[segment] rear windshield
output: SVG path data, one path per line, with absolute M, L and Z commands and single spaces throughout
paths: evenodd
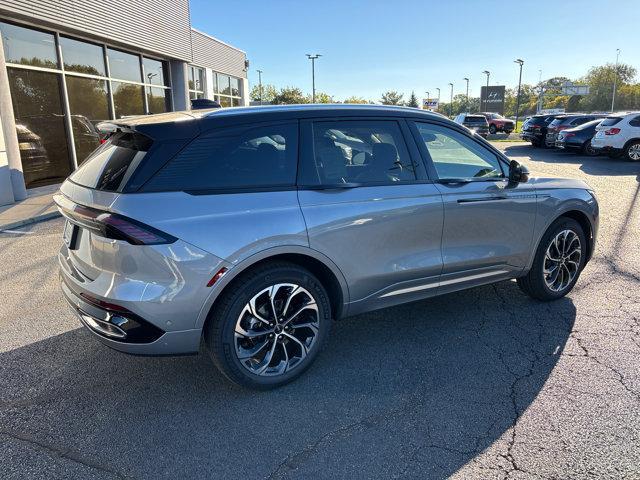
M 483 123 L 483 124 L 487 122 L 486 118 L 484 116 L 476 115 L 470 115 L 466 116 L 465 122 L 470 123 Z
M 151 146 L 152 142 L 148 137 L 137 133 L 116 133 L 88 157 L 80 168 L 70 176 L 70 180 L 77 184 L 98 190 L 112 192 L 120 192 L 133 173 L 143 160 Z
M 612 126 L 616 124 L 622 120 L 622 117 L 611 117 L 604 119 L 600 124 L 600 126 Z

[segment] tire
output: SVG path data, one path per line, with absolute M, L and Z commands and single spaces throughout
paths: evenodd
M 496 134 L 497 130 L 496 126 L 493 124 L 492 123 L 489 127 L 489 133 L 492 134 Z
M 542 145 L 540 145 L 540 140 L 534 139 L 532 140 L 531 141 L 531 145 L 534 147 L 538 148 Z
M 640 140 L 633 140 L 626 146 L 624 151 L 625 157 L 628 161 L 639 162 L 640 160 Z
M 231 381 L 245 387 L 261 390 L 277 388 L 297 378 L 309 368 L 326 342 L 331 326 L 331 311 L 329 298 L 323 286 L 317 278 L 304 268 L 288 262 L 274 262 L 259 267 L 241 275 L 228 286 L 209 316 L 204 334 L 206 347 L 215 365 Z M 273 310 L 279 315 L 287 311 L 296 313 L 279 319 L 274 318 Z M 317 309 L 314 314 L 313 301 Z M 240 355 L 248 355 L 243 360 Z
M 583 144 L 581 151 L 584 155 L 591 156 L 595 156 L 599 155 L 599 153 L 596 149 L 591 146 L 591 140 L 589 140 Z
M 586 239 L 583 229 L 577 221 L 566 217 L 559 217 L 547 230 L 543 236 L 537 249 L 531 270 L 524 276 L 516 280 L 521 290 L 532 298 L 543 301 L 551 301 L 563 297 L 571 291 L 578 279 L 586 261 L 587 249 Z M 566 251 L 574 251 L 576 237 L 579 241 L 579 257 L 574 253 L 568 257 L 561 251 L 566 241 L 571 250 Z M 547 256 L 548 250 L 553 259 L 558 256 L 558 262 L 549 260 Z M 547 277 L 544 271 L 545 265 L 551 272 Z M 564 232 L 568 231 L 572 233 L 564 237 Z M 555 282 L 553 272 L 560 272 L 555 275 Z M 560 263 L 560 258 L 565 259 Z M 553 270 L 554 265 L 558 270 Z M 557 243 L 553 244 L 558 237 Z

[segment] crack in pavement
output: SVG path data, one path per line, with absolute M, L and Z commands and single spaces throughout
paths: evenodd
M 69 460 L 85 467 L 103 472 L 120 479 L 127 480 L 135 478 L 131 476 L 122 474 L 105 466 L 81 457 L 78 453 L 74 452 L 70 449 L 60 449 L 54 446 L 39 440 L 29 435 L 5 430 L 0 430 L 0 436 L 3 435 L 19 442 L 23 442 L 42 451 L 52 454 L 60 458 Z

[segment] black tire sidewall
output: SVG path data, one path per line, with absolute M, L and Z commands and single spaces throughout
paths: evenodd
M 498 131 L 496 126 L 492 124 L 489 128 L 489 132 L 492 134 L 496 134 L 497 132 Z
M 576 220 L 566 217 L 561 217 L 553 223 L 547 230 L 540 241 L 532 267 L 529 273 L 532 286 L 540 293 L 539 298 L 550 300 L 561 298 L 571 291 L 576 283 L 585 264 L 587 252 L 586 248 L 587 246 L 585 233 L 580 225 Z M 543 271 L 546 252 L 550 242 L 559 232 L 567 229 L 574 231 L 579 237 L 581 244 L 581 254 L 580 263 L 577 274 L 567 287 L 561 291 L 557 292 L 552 291 L 546 284 Z
M 234 283 L 230 296 L 221 309 L 212 320 L 218 323 L 218 328 L 210 329 L 209 334 L 219 336 L 208 343 L 215 345 L 211 352 L 217 365 L 229 379 L 237 383 L 251 388 L 264 389 L 274 388 L 290 382 L 299 376 L 310 367 L 326 342 L 331 326 L 331 309 L 327 293 L 321 283 L 309 271 L 294 265 L 275 265 L 271 268 L 265 268 Z M 318 306 L 320 324 L 315 344 L 304 360 L 287 373 L 273 377 L 259 376 L 251 373 L 242 365 L 235 352 L 234 336 L 236 321 L 242 310 L 252 297 L 264 288 L 279 283 L 295 283 L 307 289 L 313 296 Z

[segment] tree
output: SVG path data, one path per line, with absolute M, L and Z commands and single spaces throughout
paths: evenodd
M 385 105 L 404 105 L 403 99 L 403 95 L 398 93 L 397 91 L 387 91 L 382 94 L 381 103 Z
M 365 99 L 361 97 L 353 96 L 346 98 L 343 103 L 348 104 L 368 104 L 369 102 Z
M 615 65 L 610 64 L 591 68 L 587 74 L 580 82 L 589 85 L 591 92 L 580 101 L 580 108 L 589 111 L 608 111 L 611 107 L 614 80 L 617 77 L 616 83 L 618 92 L 623 92 L 626 94 L 620 95 L 616 94 L 616 110 L 632 109 L 638 102 L 637 94 L 633 95 L 633 88 L 625 88 L 628 87 L 633 87 L 632 82 L 634 82 L 637 72 L 635 68 L 626 64 L 619 64 L 616 71 Z
M 275 86 L 268 84 L 262 84 L 262 103 L 272 103 L 277 93 Z M 250 97 L 252 101 L 260 101 L 260 84 L 253 86 L 250 92 Z
M 323 92 L 316 92 L 316 94 L 315 103 L 322 104 L 335 103 L 333 97 Z M 308 95 L 305 103 L 312 103 L 312 95 Z
M 308 98 L 304 96 L 303 92 L 299 88 L 295 87 L 283 87 L 274 97 L 272 103 L 277 105 L 280 104 L 302 104 L 309 103 Z
M 419 103 L 414 91 L 412 91 L 409 99 L 406 104 L 408 107 L 419 108 Z

